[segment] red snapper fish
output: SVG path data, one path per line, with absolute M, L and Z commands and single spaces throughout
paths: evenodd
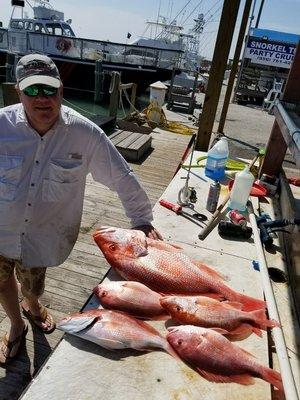
M 122 311 L 139 318 L 150 319 L 166 319 L 168 313 L 163 308 L 160 303 L 161 295 L 153 291 L 141 283 L 133 281 L 113 281 L 100 284 L 93 289 L 94 294 L 99 300 L 102 306 L 106 308 Z
M 103 309 L 93 309 L 83 312 L 77 312 L 69 315 L 62 319 L 57 325 L 58 328 L 68 333 L 73 334 L 84 339 L 95 343 L 106 349 L 112 350 L 129 348 L 141 351 L 150 351 L 156 349 L 161 349 L 167 352 L 171 355 L 177 357 L 172 348 L 161 334 L 151 326 L 143 321 L 138 320 L 121 312 L 114 311 Z
M 281 376 L 278 372 L 260 364 L 252 355 L 231 342 L 221 334 L 214 330 L 189 325 L 181 326 L 168 328 L 169 332 L 167 336 L 168 341 L 182 359 L 193 368 L 203 377 L 209 381 L 224 383 L 233 382 L 244 385 L 250 385 L 254 383 L 253 376 L 265 380 L 280 390 L 283 390 Z
M 243 309 L 248 311 L 252 310 L 265 308 L 266 304 L 264 301 L 247 296 L 239 293 L 224 284 L 219 273 L 201 263 L 197 264 L 181 251 L 168 251 L 158 248 L 153 245 L 148 246 L 146 236 L 141 231 L 109 227 L 102 227 L 93 234 L 94 239 L 109 263 L 126 280 L 141 282 L 153 290 L 160 293 L 198 295 L 203 294 L 239 302 L 243 303 Z M 162 246 L 161 241 L 158 246 Z
M 161 305 L 171 316 L 175 320 L 182 324 L 193 325 L 209 328 L 221 328 L 226 336 L 232 340 L 239 340 L 244 339 L 249 336 L 252 332 L 256 333 L 258 336 L 262 336 L 261 329 L 265 330 L 269 327 L 281 326 L 276 320 L 267 320 L 264 309 L 257 310 L 249 312 L 242 310 L 242 303 L 226 301 L 221 302 L 211 298 L 202 296 L 165 296 L 160 299 Z

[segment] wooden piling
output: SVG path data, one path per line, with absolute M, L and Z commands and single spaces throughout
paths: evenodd
M 103 70 L 102 63 L 100 60 L 96 60 L 95 63 L 95 80 L 94 97 L 94 101 L 95 103 L 99 103 L 102 99 L 103 93 L 102 95 L 102 90 Z
M 210 140 L 219 99 L 224 75 L 227 63 L 228 56 L 232 40 L 232 38 L 240 4 L 240 0 L 224 0 L 223 8 L 219 28 L 211 67 L 210 71 L 210 75 L 206 91 L 202 113 L 199 118 L 199 126 L 196 149 L 206 151 L 208 150 Z
M 110 91 L 110 97 L 109 112 L 109 116 L 116 117 L 118 108 L 119 96 L 120 77 L 120 73 L 116 71 L 113 71 L 112 74 L 110 88 L 109 93 Z
M 3 100 L 4 107 L 15 104 L 20 102 L 19 97 L 15 89 L 15 83 L 13 82 L 7 82 L 2 84 Z

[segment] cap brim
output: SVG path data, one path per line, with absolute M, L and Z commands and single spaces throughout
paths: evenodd
M 41 84 L 51 86 L 55 88 L 59 88 L 61 86 L 62 82 L 57 78 L 44 75 L 32 75 L 34 76 L 27 77 L 20 81 L 18 85 L 20 90 L 23 90 L 28 87 L 35 84 Z

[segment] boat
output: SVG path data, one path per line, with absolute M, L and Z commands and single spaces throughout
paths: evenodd
M 25 2 L 21 0 L 12 0 L 13 11 L 8 28 L 0 28 L 0 65 L 4 66 L 7 62 L 7 54 L 13 55 L 14 65 L 18 58 L 28 53 L 37 52 L 49 55 L 56 63 L 60 72 L 65 88 L 93 93 L 95 92 L 95 78 L 101 82 L 100 91 L 107 92 L 110 79 L 111 71 L 120 71 L 123 83 L 132 82 L 137 83 L 140 89 L 147 87 L 153 82 L 159 79 L 169 79 L 172 73 L 173 68 L 179 68 L 180 63 L 183 52 L 181 49 L 175 49 L 146 46 L 141 46 L 80 38 L 76 36 L 71 26 L 71 20 L 64 21 L 64 13 L 54 9 L 47 0 L 34 0 L 35 5 L 31 6 L 33 13 L 32 19 L 25 16 L 24 10 Z M 0 70 L 2 81 L 8 79 L 3 68 Z M 16 12 L 21 12 L 21 16 L 15 17 Z M 140 52 L 137 56 L 134 51 Z M 99 64 L 96 72 L 96 63 Z

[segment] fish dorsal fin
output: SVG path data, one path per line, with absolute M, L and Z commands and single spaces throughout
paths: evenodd
M 254 384 L 254 380 L 252 376 L 248 374 L 236 375 L 223 375 L 199 369 L 198 367 L 197 370 L 201 376 L 202 376 L 206 379 L 211 382 L 228 383 L 234 382 L 237 383 L 245 385 L 249 385 Z
M 231 301 L 226 301 L 223 303 L 230 307 L 238 310 L 242 310 L 243 306 L 243 304 L 239 302 Z
M 200 270 L 209 275 L 213 278 L 225 281 L 229 280 L 228 279 L 228 278 L 212 268 L 206 265 L 201 262 L 196 260 L 192 260 L 193 264 L 197 266 Z

